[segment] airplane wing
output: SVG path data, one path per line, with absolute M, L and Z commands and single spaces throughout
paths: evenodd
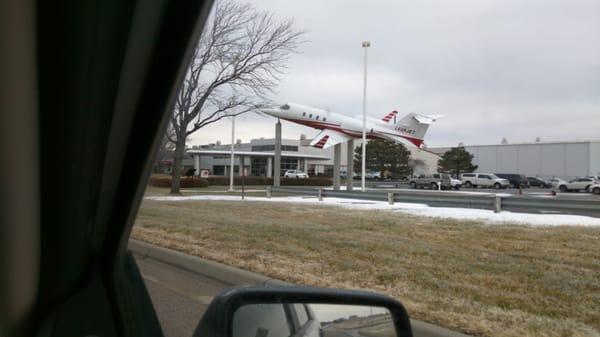
M 330 130 L 323 130 L 311 141 L 310 145 L 318 148 L 325 149 L 342 142 L 348 141 L 352 138 L 342 133 L 336 131 Z

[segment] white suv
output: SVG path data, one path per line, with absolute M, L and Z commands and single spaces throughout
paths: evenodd
M 309 178 L 308 174 L 304 173 L 303 171 L 297 170 L 287 170 L 284 175 L 284 177 L 289 178 Z
M 594 179 L 590 178 L 578 178 L 568 182 L 564 182 L 558 185 L 559 190 L 562 192 L 575 191 L 579 192 L 580 191 L 584 191 L 588 190 L 590 186 L 594 185 L 596 181 Z
M 492 187 L 496 189 L 507 188 L 510 184 L 509 180 L 500 178 L 492 173 L 465 173 L 461 175 L 461 179 L 463 186 L 468 188 L 473 187 Z

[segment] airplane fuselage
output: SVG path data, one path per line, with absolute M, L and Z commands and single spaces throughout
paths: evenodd
M 322 130 L 331 130 L 345 135 L 351 138 L 361 138 L 363 131 L 363 124 L 362 117 L 354 118 L 341 114 L 316 108 L 298 104 L 290 103 L 275 109 L 262 109 L 261 111 L 271 116 L 298 124 Z M 415 136 L 417 131 L 408 125 L 400 125 L 367 117 L 366 124 L 366 137 L 369 139 L 382 139 L 411 144 L 418 147 L 422 144 L 423 140 Z

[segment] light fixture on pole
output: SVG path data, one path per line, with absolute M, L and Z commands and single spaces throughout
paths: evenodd
M 234 191 L 234 166 L 235 154 L 234 156 L 235 147 L 234 149 L 235 143 L 235 116 L 232 116 L 231 119 L 232 123 L 231 130 L 231 151 L 230 174 L 230 184 L 229 191 L 232 192 Z
M 363 92 L 363 119 L 362 142 L 362 161 L 361 182 L 361 186 L 363 193 L 366 189 L 365 185 L 366 169 L 366 144 L 367 146 L 366 137 L 366 104 L 367 82 L 367 50 L 370 45 L 370 41 L 363 41 L 362 46 L 364 50 L 364 69 Z

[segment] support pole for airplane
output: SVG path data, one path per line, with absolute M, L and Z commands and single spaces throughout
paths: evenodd
M 233 192 L 234 190 L 234 168 L 235 154 L 234 156 L 235 148 L 235 116 L 232 116 L 231 137 L 231 151 L 230 168 L 229 172 L 230 176 L 230 184 L 229 191 Z
M 275 141 L 274 148 L 275 146 L 274 161 L 273 187 L 280 187 L 281 162 L 281 123 L 278 118 L 276 125 L 275 132 Z
M 195 168 L 194 175 L 196 176 L 200 176 L 200 154 L 195 154 L 193 155 L 194 161 L 194 170 Z
M 353 185 L 354 163 L 354 141 L 355 140 L 351 139 L 347 142 L 347 163 L 346 168 L 347 166 L 346 175 L 346 190 L 348 190 L 349 191 L 353 189 Z
M 365 182 L 366 172 L 366 144 L 367 146 L 366 137 L 366 105 L 367 83 L 367 50 L 370 45 L 370 41 L 363 41 L 362 46 L 364 49 L 364 70 L 363 93 L 363 115 L 362 146 L 362 159 L 361 182 L 361 188 L 363 192 L 366 190 Z
M 333 178 L 333 189 L 335 190 L 339 190 L 340 188 L 340 181 L 341 159 L 341 155 L 342 145 L 343 144 L 339 143 L 334 145 L 334 157 Z

